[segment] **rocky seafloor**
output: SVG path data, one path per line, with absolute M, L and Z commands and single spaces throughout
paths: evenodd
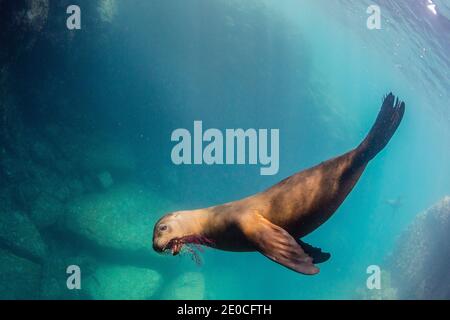
M 132 152 L 122 157 L 118 153 L 121 148 L 98 144 L 91 158 L 86 148 L 91 142 L 83 142 L 82 146 L 59 148 L 65 135 L 60 132 L 63 128 L 51 127 L 47 133 L 24 128 L 19 139 L 13 144 L 3 145 L 0 163 L 1 186 L 0 203 L 0 299 L 105 299 L 204 298 L 204 285 L 203 275 L 197 271 L 184 272 L 181 266 L 171 265 L 180 262 L 164 260 L 164 268 L 161 263 L 162 258 L 153 252 L 151 243 L 153 226 L 160 214 L 174 208 L 171 202 L 148 188 L 125 179 L 115 179 L 135 170 Z M 82 274 L 82 290 L 68 290 L 66 286 L 66 268 L 70 265 L 80 266 Z
M 133 172 L 135 166 L 131 151 L 123 152 L 123 146 L 109 146 L 102 142 L 90 151 L 88 146 L 96 143 L 84 141 L 80 146 L 58 148 L 66 137 L 61 131 L 68 130 L 52 126 L 47 133 L 24 128 L 19 139 L 13 144 L 2 145 L 0 164 L 1 185 L 0 208 L 0 299 L 103 299 L 204 298 L 204 285 L 203 275 L 196 270 L 184 272 L 181 266 L 175 266 L 179 261 L 164 260 L 164 268 L 161 262 L 163 258 L 152 251 L 152 227 L 161 214 L 174 208 L 171 202 L 147 187 L 119 177 Z M 68 290 L 66 286 L 66 268 L 70 265 L 80 266 L 82 274 L 82 290 Z M 77 134 L 70 132 L 71 140 Z
M 44 72 L 49 78 L 42 80 L 51 93 L 37 91 L 33 84 L 33 65 L 38 70 L 43 61 L 33 61 L 35 48 L 49 47 L 62 56 L 74 49 L 69 45 L 74 35 L 65 29 L 65 9 L 70 2 L 43 0 L 13 1 L 0 0 L 0 38 L 1 42 L 0 61 L 0 299 L 205 299 L 205 284 L 203 275 L 198 268 L 186 268 L 178 261 L 163 260 L 152 249 L 152 228 L 161 214 L 174 208 L 171 202 L 148 185 L 140 184 L 134 178 L 138 170 L 133 148 L 112 138 L 95 134 L 81 125 L 77 110 L 71 112 L 63 98 L 58 98 L 56 81 L 51 72 Z M 86 14 L 85 25 L 108 33 L 103 28 L 114 19 L 117 2 L 112 0 L 82 2 L 84 12 L 95 12 L 91 21 Z M 66 284 L 69 275 L 65 272 L 70 265 L 80 266 L 82 290 L 69 290 Z M 47 15 L 62 12 L 50 21 Z M 93 41 L 88 33 L 83 41 Z M 50 100 L 57 108 L 48 107 Z M 63 110 L 57 116 L 54 110 Z M 38 88 L 40 82 L 34 82 Z

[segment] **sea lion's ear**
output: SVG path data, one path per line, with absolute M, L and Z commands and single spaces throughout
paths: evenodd
M 292 270 L 303 274 L 310 275 L 318 274 L 319 270 L 312 262 L 312 258 L 306 254 L 302 248 L 288 232 L 280 227 L 273 224 L 268 220 L 259 214 L 249 214 L 244 216 L 240 227 L 246 236 L 255 246 L 257 250 L 275 262 L 280 264 Z

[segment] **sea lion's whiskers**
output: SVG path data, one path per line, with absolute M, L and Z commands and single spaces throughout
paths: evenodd
M 206 237 L 202 236 L 194 235 L 191 235 L 180 238 L 178 241 L 179 241 L 183 244 L 185 244 L 186 251 L 192 255 L 192 259 L 197 265 L 201 265 L 201 259 L 199 253 L 199 252 L 203 253 L 205 251 L 204 250 L 201 245 L 213 246 L 214 242 Z
M 187 245 L 186 246 L 186 250 L 192 255 L 191 257 L 194 262 L 198 265 L 200 266 L 202 263 L 200 256 L 197 251 L 195 251 L 189 244 Z M 197 249 L 199 248 L 197 247 L 196 247 Z

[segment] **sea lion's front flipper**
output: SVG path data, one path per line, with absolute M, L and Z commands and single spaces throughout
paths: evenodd
M 272 224 L 269 220 L 258 214 L 253 214 L 245 217 L 244 222 L 241 226 L 246 237 L 256 246 L 257 250 L 272 260 L 294 271 L 308 275 L 313 275 L 318 273 L 319 269 L 312 263 L 313 259 L 305 253 L 301 247 L 291 235 L 287 231 L 276 225 Z
M 331 257 L 331 253 L 323 252 L 322 249 L 314 247 L 309 244 L 302 241 L 303 240 L 298 239 L 297 241 L 304 251 L 307 254 L 313 258 L 313 263 L 322 263 L 327 261 Z

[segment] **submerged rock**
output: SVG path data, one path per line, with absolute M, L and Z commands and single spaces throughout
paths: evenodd
M 17 180 L 17 195 L 16 195 L 22 206 L 27 207 L 40 196 L 45 194 L 63 202 L 83 191 L 76 179 L 71 177 L 56 173 L 54 170 L 40 166 L 35 163 L 22 161 L 13 159 L 15 163 L 13 168 L 10 170 L 12 179 Z
M 25 215 L 19 212 L 13 211 L 9 211 L 5 212 L 0 212 L 0 244 L 14 254 L 23 257 L 36 261 L 42 261 L 46 255 L 46 246 L 41 237 L 39 232 L 31 220 Z
M 114 19 L 117 14 L 118 8 L 116 0 L 100 0 L 98 8 L 98 10 L 100 17 L 101 21 L 111 23 Z
M 97 177 L 101 186 L 105 189 L 107 189 L 111 187 L 114 183 L 113 179 L 111 175 L 108 171 L 103 171 L 97 175 Z
M 55 162 L 55 158 L 54 151 L 51 147 L 49 143 L 47 141 L 40 139 L 35 139 L 37 140 L 33 141 L 29 147 L 31 149 L 30 152 L 34 162 L 44 163 Z M 31 132 L 30 135 L 31 137 Z
M 193 272 L 187 272 L 175 278 L 168 286 L 164 291 L 163 297 L 164 299 L 181 300 L 200 300 L 205 298 L 205 284 L 203 275 L 201 273 Z
M 28 9 L 24 16 L 24 23 L 30 26 L 36 31 L 41 31 L 47 21 L 49 9 L 49 5 L 48 0 L 31 0 L 27 1 Z
M 38 298 L 40 285 L 41 271 L 41 267 L 40 265 L 1 249 L 0 250 L 0 300 L 31 299 Z
M 159 217 L 169 209 L 169 203 L 162 198 L 133 185 L 114 187 L 105 192 L 87 195 L 70 202 L 65 217 L 64 228 L 77 236 L 87 240 L 99 247 L 104 247 L 119 250 L 138 252 L 148 254 L 153 253 L 152 246 L 152 239 L 153 225 Z
M 88 298 L 83 290 L 69 290 L 67 287 L 67 280 L 69 275 L 66 273 L 68 266 L 75 265 L 79 267 L 81 271 L 81 284 L 83 285 L 85 279 L 87 279 L 95 270 L 98 265 L 97 261 L 92 257 L 82 253 L 74 256 L 72 253 L 63 251 L 59 247 L 57 250 L 53 250 L 51 255 L 46 260 L 43 266 L 42 277 L 42 282 L 40 294 L 40 299 L 50 300 L 62 299 L 66 300 L 81 299 Z
M 87 278 L 82 289 L 86 291 L 90 298 L 101 300 L 116 300 L 120 299 L 135 300 L 140 300 L 152 298 L 161 285 L 162 279 L 158 272 L 150 269 L 127 266 L 102 266 L 97 269 L 96 272 Z
M 391 257 L 391 271 L 392 283 L 398 290 L 398 297 L 401 299 L 450 299 L 450 232 L 450 196 L 448 196 L 434 206 L 417 216 L 415 220 L 408 229 L 401 237 Z
M 35 223 L 38 228 L 44 228 L 55 224 L 60 216 L 64 212 L 64 208 L 62 202 L 49 194 L 41 194 L 32 205 L 30 216 L 31 220 Z

